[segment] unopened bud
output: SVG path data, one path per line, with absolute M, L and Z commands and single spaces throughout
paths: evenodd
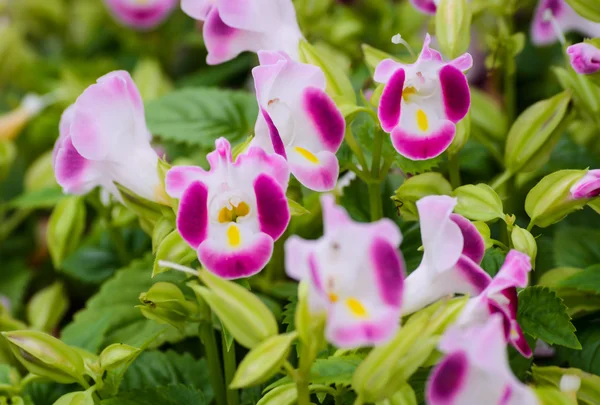
M 396 205 L 399 215 L 406 221 L 418 221 L 418 211 L 415 203 L 422 198 L 431 195 L 452 195 L 452 188 L 450 184 L 440 173 L 432 172 L 428 172 L 408 178 L 396 191 L 392 199 Z
M 181 330 L 187 322 L 192 322 L 198 319 L 198 308 L 196 303 L 187 300 L 180 289 L 172 283 L 162 282 L 158 282 L 153 285 L 148 292 L 142 293 L 139 298 L 142 305 L 138 307 L 146 318 L 157 321 L 162 324 L 169 324 Z

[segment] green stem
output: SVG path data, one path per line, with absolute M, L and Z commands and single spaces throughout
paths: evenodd
M 365 170 L 368 166 L 364 154 L 352 132 L 350 124 L 349 123 L 346 129 L 344 138 L 347 144 L 355 155 L 359 161 L 360 164 Z
M 450 182 L 454 190 L 461 185 L 460 169 L 460 165 L 459 161 L 458 156 L 455 155 L 449 159 L 448 164 Z
M 490 187 L 495 190 L 499 188 L 509 180 L 513 177 L 513 173 L 509 172 L 510 171 L 505 171 L 495 180 L 491 183 Z
M 374 179 L 378 179 L 379 177 L 381 167 L 381 155 L 383 143 L 383 133 L 381 130 L 377 129 L 374 134 L 373 153 L 371 170 L 371 174 Z
M 233 342 L 229 351 L 227 348 L 227 343 L 223 333 L 222 336 L 222 345 L 224 364 L 224 372 L 226 388 L 227 405 L 239 405 L 239 395 L 238 390 L 229 388 L 234 376 L 237 367 L 235 349 L 235 342 Z
M 228 405 L 223 378 L 223 374 L 216 340 L 213 328 L 211 322 L 211 314 L 210 309 L 206 309 L 205 320 L 201 323 L 199 331 L 200 338 L 204 346 L 209 373 L 209 377 L 214 393 L 217 405 Z
M 370 213 L 372 221 L 376 221 L 382 218 L 382 204 L 380 184 L 378 183 L 372 183 L 368 185 L 368 189 L 370 205 Z
M 380 130 L 376 130 L 374 136 L 373 150 L 371 172 L 371 178 L 377 181 L 368 184 L 368 188 L 370 204 L 371 220 L 374 221 L 379 220 L 383 215 L 380 185 L 379 179 L 381 168 L 381 155 L 383 143 L 383 132 Z
M 310 370 L 316 356 L 315 352 L 316 348 L 312 345 L 303 345 L 301 349 L 298 369 L 296 373 L 296 384 L 298 397 L 297 404 L 300 405 L 311 405 L 310 396 L 310 390 L 309 386 Z

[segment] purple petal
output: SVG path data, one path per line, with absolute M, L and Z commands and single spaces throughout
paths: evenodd
M 487 293 L 489 295 L 501 292 L 508 288 L 517 287 L 523 288 L 527 286 L 528 282 L 528 273 L 531 269 L 531 261 L 528 255 L 513 249 L 507 255 L 504 263 L 488 288 Z
M 400 127 L 395 127 L 391 134 L 392 143 L 396 150 L 402 155 L 413 160 L 427 160 L 438 156 L 446 150 L 453 141 L 456 131 L 455 125 L 451 121 L 446 121 L 436 130 L 424 135 L 411 133 Z
M 265 109 L 261 108 L 261 112 L 267 124 L 269 131 L 270 138 L 275 152 L 276 153 L 286 158 L 286 153 L 284 145 L 279 132 L 268 113 Z
M 450 65 L 445 65 L 440 71 L 439 76 L 443 94 L 444 108 L 447 119 L 455 123 L 465 117 L 469 110 L 470 106 L 470 91 L 467 79 L 464 73 L 455 67 Z
M 460 276 L 466 283 L 465 287 L 466 291 L 456 291 L 463 293 L 468 293 L 474 296 L 480 294 L 492 281 L 491 277 L 476 263 L 466 256 L 461 256 L 455 267 L 457 270 Z
M 600 71 L 600 49 L 599 49 L 592 45 L 587 43 L 578 43 L 567 48 L 567 53 L 569 56 L 572 67 L 578 74 L 593 74 Z
M 254 188 L 256 196 L 258 216 L 261 232 L 265 233 L 275 240 L 277 240 L 285 230 L 290 220 L 290 214 L 285 192 L 281 187 L 273 178 L 266 174 L 260 174 L 254 182 Z
M 435 15 L 437 8 L 435 3 L 434 0 L 411 0 L 411 3 L 420 11 L 427 14 L 431 15 Z
M 574 200 L 580 199 L 597 197 L 600 193 L 600 170 L 591 170 L 586 173 L 584 177 L 580 179 L 577 183 L 572 186 L 570 190 L 571 196 Z
M 321 192 L 330 191 L 335 187 L 339 173 L 339 166 L 337 158 L 334 154 L 328 151 L 323 151 L 315 155 L 317 162 L 309 161 L 293 151 L 288 153 L 288 161 L 291 173 L 295 176 L 302 185 L 312 190 Z
M 165 187 L 168 195 L 174 198 L 180 198 L 191 183 L 195 181 L 201 181 L 207 174 L 202 168 L 195 166 L 174 166 L 167 172 L 165 180 Z
M 345 124 L 344 118 L 331 98 L 324 91 L 314 87 L 307 87 L 303 94 L 303 102 L 304 108 L 311 120 L 320 138 L 327 150 L 333 153 L 337 152 L 344 138 Z
M 54 169 L 57 182 L 66 192 L 77 194 L 89 191 L 89 188 L 94 186 L 89 184 L 85 184 L 95 180 L 89 176 L 96 176 L 90 170 L 93 162 L 87 160 L 80 155 L 74 147 L 68 135 L 61 140 L 59 139 L 60 145 L 56 150 L 56 154 L 54 162 Z
M 197 249 L 201 243 L 207 238 L 208 216 L 208 208 L 207 204 L 208 192 L 206 185 L 199 181 L 194 181 L 184 192 L 180 200 L 177 218 L 177 229 L 182 237 L 192 248 Z
M 177 4 L 177 0 L 162 0 L 145 3 L 135 2 L 132 3 L 130 0 L 104 0 L 114 16 L 121 24 L 140 30 L 145 30 L 153 28 L 165 20 Z
M 386 304 L 399 307 L 401 305 L 405 270 L 404 262 L 395 247 L 391 245 L 388 241 L 376 236 L 371 245 L 370 254 L 376 281 L 381 297 Z
M 475 226 L 468 220 L 462 216 L 457 214 L 452 214 L 451 219 L 458 225 L 461 230 L 464 240 L 463 250 L 462 254 L 468 257 L 477 264 L 481 263 L 485 253 L 485 242 Z
M 426 391 L 427 403 L 433 405 L 452 405 L 460 393 L 465 387 L 469 370 L 469 362 L 466 354 L 460 350 L 445 357 L 440 364 L 437 365 L 428 381 Z
M 386 85 L 382 93 L 378 110 L 378 114 L 383 130 L 389 133 L 397 126 L 400 121 L 402 97 L 403 93 L 405 78 L 405 72 L 403 68 L 399 68 L 392 75 Z

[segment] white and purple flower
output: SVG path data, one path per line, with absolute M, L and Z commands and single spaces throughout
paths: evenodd
M 445 296 L 452 295 L 459 293 L 475 296 L 484 291 L 491 281 L 491 277 L 479 266 L 484 256 L 485 244 L 483 239 L 473 224 L 465 218 L 452 212 L 457 202 L 455 198 L 447 196 L 427 196 L 417 201 L 417 208 L 419 213 L 422 242 L 424 254 L 421 264 L 406 279 L 402 314 L 407 315 L 417 311 Z
M 600 194 L 600 172 L 599 168 L 594 170 L 590 170 L 576 183 L 572 186 L 570 190 L 571 198 L 575 200 L 584 199 L 588 199 L 598 197 Z
M 562 31 L 567 32 L 574 31 L 592 37 L 600 36 L 600 23 L 596 23 L 588 20 L 578 14 L 569 6 L 565 0 L 540 0 L 535 11 L 531 27 L 532 42 L 537 45 L 543 46 L 552 44 L 559 40 Z
M 290 57 L 281 52 L 261 52 L 259 58 L 261 65 L 253 69 L 253 74 L 260 111 L 256 123 L 254 144 L 285 157 L 288 163 L 292 174 L 307 188 L 317 191 L 329 191 L 335 187 L 339 172 L 339 164 L 335 154 L 343 141 L 345 129 L 345 120 L 333 101 L 325 91 L 326 83 L 323 71 L 318 67 L 293 61 Z
M 485 324 L 471 327 L 467 329 L 453 328 L 447 331 L 439 344 L 439 349 L 446 355 L 443 359 L 433 370 L 426 387 L 426 400 L 429 405 L 456 405 L 479 404 L 510 405 L 536 405 L 540 403 L 532 389 L 520 382 L 511 371 L 507 357 L 503 323 L 501 315 L 494 315 Z
M 525 357 L 531 357 L 532 352 L 517 321 L 518 298 L 516 287 L 523 288 L 528 285 L 528 273 L 531 269 L 531 261 L 528 255 L 512 249 L 508 254 L 502 267 L 492 281 L 480 295 L 470 300 L 462 311 L 457 323 L 463 326 L 486 323 L 493 315 L 498 314 L 502 316 L 506 341 L 510 343 Z
M 305 240 L 293 235 L 285 244 L 287 274 L 295 280 L 307 280 L 309 284 L 309 306 L 313 312 L 327 311 L 326 337 L 329 341 L 340 347 L 350 348 L 383 343 L 392 337 L 399 327 L 403 291 L 404 261 L 397 248 L 402 238 L 398 227 L 390 219 L 383 219 L 373 223 L 358 223 L 351 220 L 346 211 L 336 205 L 333 196 L 326 195 L 321 198 L 324 221 L 324 234 L 319 240 Z
M 149 30 L 159 25 L 167 18 L 177 5 L 178 0 L 105 0 L 105 3 L 111 12 L 115 19 L 124 25 L 139 30 Z
M 600 49 L 593 45 L 592 44 L 583 42 L 567 47 L 567 53 L 569 56 L 571 65 L 576 72 L 580 74 L 592 74 L 600 72 Z
M 195 19 L 204 21 L 203 32 L 204 39 L 208 52 L 207 63 L 212 65 L 222 63 L 232 59 L 244 51 L 256 52 L 261 50 L 284 51 L 296 59 L 298 55 L 298 46 L 302 36 L 296 18 L 296 13 L 291 0 L 182 0 L 181 6 L 184 12 Z
M 117 182 L 147 200 L 164 203 L 164 192 L 158 174 L 158 156 L 150 144 L 151 135 L 146 125 L 143 102 L 139 92 L 129 74 L 124 71 L 115 71 L 98 79 L 96 84 L 89 86 L 63 114 L 60 124 L 60 135 L 53 150 L 53 165 L 57 181 L 66 192 L 72 194 L 84 194 L 100 185 L 119 198 L 119 193 L 114 183 Z
M 473 62 L 471 55 L 467 53 L 448 63 L 444 62 L 440 53 L 430 48 L 431 37 L 427 35 L 421 52 L 415 64 L 406 65 L 390 59 L 383 60 L 376 68 L 374 78 L 376 82 L 385 84 L 380 101 L 378 113 L 382 129 L 391 135 L 392 144 L 401 155 L 413 160 L 423 160 L 433 158 L 444 152 L 453 141 L 456 131 L 456 123 L 465 117 L 470 107 L 470 89 L 464 72 L 471 68 Z
M 171 197 L 180 199 L 177 217 L 177 228 L 183 239 L 197 251 L 200 262 L 206 269 L 219 276 L 228 279 L 248 277 L 257 273 L 267 264 L 272 255 L 274 242 L 283 234 L 290 220 L 290 214 L 285 192 L 288 186 L 289 172 L 285 160 L 277 155 L 269 155 L 261 148 L 251 147 L 233 162 L 229 142 L 223 138 L 216 140 L 216 150 L 207 155 L 210 166 L 209 172 L 197 166 L 185 166 L 173 167 L 166 175 L 166 191 Z

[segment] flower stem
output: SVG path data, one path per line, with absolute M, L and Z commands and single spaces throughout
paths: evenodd
M 351 126 L 349 124 L 346 129 L 344 138 L 347 144 L 351 150 L 356 156 L 360 164 L 363 168 L 367 168 L 367 163 L 364 154 L 352 132 Z
M 460 187 L 461 183 L 460 170 L 460 165 L 459 161 L 458 156 L 455 155 L 449 159 L 448 164 L 450 182 L 453 189 Z
M 368 189 L 370 205 L 370 215 L 372 221 L 376 221 L 382 218 L 382 203 L 380 186 L 379 182 L 374 184 L 369 184 Z
M 228 351 L 226 339 L 223 333 L 222 336 L 222 345 L 224 364 L 224 372 L 226 389 L 227 405 L 239 405 L 239 398 L 238 391 L 234 389 L 229 388 L 229 386 L 232 381 L 237 367 L 235 349 L 235 342 L 233 342 L 231 347 Z
M 495 190 L 499 188 L 509 180 L 513 177 L 513 173 L 509 172 L 510 171 L 505 171 L 494 181 L 491 183 L 490 187 Z
M 214 393 L 217 405 L 228 405 L 223 378 L 223 373 L 221 365 L 215 336 L 211 321 L 211 314 L 210 309 L 206 309 L 205 320 L 201 323 L 199 331 L 200 338 L 204 346 L 209 372 L 209 377 Z
M 383 132 L 378 129 L 375 132 L 374 137 L 372 154 L 371 176 L 374 182 L 368 184 L 368 188 L 370 204 L 371 220 L 374 221 L 379 220 L 383 215 L 380 185 L 379 179 L 381 168 L 381 155 L 383 143 Z

